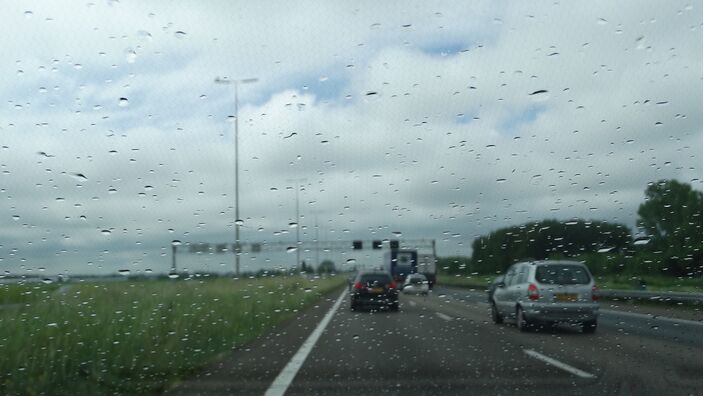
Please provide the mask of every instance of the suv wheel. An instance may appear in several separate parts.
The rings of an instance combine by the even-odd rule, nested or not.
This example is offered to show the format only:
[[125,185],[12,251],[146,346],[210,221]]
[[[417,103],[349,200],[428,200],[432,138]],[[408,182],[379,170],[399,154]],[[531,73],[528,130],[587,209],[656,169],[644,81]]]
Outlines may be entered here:
[[597,324],[596,320],[589,320],[591,321],[586,321],[581,323],[581,327],[583,332],[586,333],[594,333],[596,330]]
[[497,307],[496,306],[492,301],[491,306],[491,313],[492,319],[495,324],[502,324],[503,322],[503,318],[498,311]]
[[520,331],[524,332],[529,330],[531,326],[531,324],[527,318],[525,318],[524,312],[522,308],[519,306],[516,310],[516,320],[517,326]]

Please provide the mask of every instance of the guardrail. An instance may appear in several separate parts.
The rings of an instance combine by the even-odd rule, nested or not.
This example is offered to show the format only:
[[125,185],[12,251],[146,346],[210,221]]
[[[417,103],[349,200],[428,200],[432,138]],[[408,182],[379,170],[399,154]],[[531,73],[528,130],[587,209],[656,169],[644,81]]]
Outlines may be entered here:
[[612,289],[597,289],[597,297],[609,298],[630,299],[678,302],[683,302],[702,303],[702,293],[678,292],[656,291],[630,290]]

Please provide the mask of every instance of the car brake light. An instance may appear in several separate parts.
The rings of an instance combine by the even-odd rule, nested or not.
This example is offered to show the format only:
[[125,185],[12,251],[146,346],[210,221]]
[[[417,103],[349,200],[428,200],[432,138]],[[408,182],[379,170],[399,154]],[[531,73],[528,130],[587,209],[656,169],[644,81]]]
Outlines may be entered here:
[[597,296],[597,287],[595,284],[592,288],[592,301],[597,301],[598,297]]
[[363,287],[362,282],[359,282],[359,281],[355,283],[353,287],[355,289],[362,289]]
[[529,283],[528,288],[528,298],[531,300],[537,300],[539,297],[539,293],[538,289],[536,285],[532,283]]
[[396,287],[396,282],[392,280],[388,285],[388,288],[393,289],[397,288]]

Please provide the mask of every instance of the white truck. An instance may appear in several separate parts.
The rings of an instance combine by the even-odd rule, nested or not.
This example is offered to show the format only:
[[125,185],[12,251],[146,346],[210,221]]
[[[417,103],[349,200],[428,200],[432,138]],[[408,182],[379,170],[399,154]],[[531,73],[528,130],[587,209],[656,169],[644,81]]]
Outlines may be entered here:
[[435,255],[431,254],[418,254],[417,273],[425,275],[428,280],[429,288],[432,289],[436,281],[436,259]]

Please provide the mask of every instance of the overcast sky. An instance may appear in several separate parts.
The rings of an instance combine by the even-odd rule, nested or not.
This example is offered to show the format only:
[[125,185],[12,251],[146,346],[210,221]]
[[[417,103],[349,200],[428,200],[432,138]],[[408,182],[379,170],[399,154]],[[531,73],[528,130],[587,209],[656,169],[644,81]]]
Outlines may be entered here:
[[[470,2],[281,2],[207,1],[187,3],[166,1],[2,2],[0,88],[4,102],[0,109],[0,269],[12,273],[110,273],[122,269],[168,271],[172,239],[187,242],[234,242],[234,86],[213,83],[216,76],[260,79],[239,88],[241,239],[246,242],[295,241],[295,180],[300,180],[301,236],[306,242],[314,239],[316,216],[321,240],[436,238],[439,255],[470,255],[472,239],[498,228],[546,218],[613,220],[634,227],[647,183],[671,177],[702,189],[702,2]],[[192,258],[189,269],[232,270],[232,254]],[[290,265],[292,256],[246,255],[243,270]],[[336,254],[324,254],[341,264],[346,259]]]

